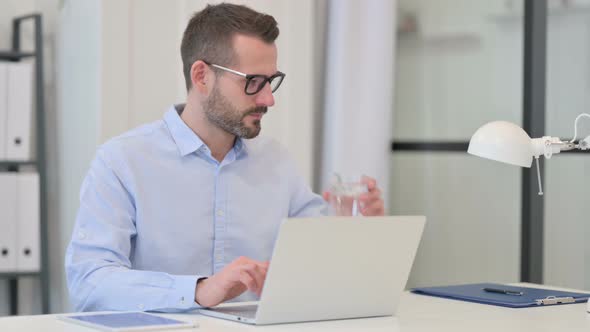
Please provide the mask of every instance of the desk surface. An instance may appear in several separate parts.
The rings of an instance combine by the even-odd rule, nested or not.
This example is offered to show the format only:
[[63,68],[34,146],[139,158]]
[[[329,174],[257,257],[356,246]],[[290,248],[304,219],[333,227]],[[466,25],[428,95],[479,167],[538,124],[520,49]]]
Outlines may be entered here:
[[[167,314],[167,316],[198,323],[200,328],[192,330],[185,329],[173,331],[218,331],[222,332],[237,331],[266,331],[270,332],[301,331],[332,331],[337,332],[360,331],[416,332],[429,331],[451,332],[474,331],[532,331],[536,332],[579,331],[590,332],[590,314],[586,313],[586,303],[517,309],[507,308],[445,299],[414,294],[406,292],[402,296],[397,315],[392,317],[357,319],[263,326],[259,327],[203,316],[196,313],[188,314]],[[55,315],[7,317],[0,319],[0,331],[5,332],[14,331],[91,332],[96,330],[58,320]]]

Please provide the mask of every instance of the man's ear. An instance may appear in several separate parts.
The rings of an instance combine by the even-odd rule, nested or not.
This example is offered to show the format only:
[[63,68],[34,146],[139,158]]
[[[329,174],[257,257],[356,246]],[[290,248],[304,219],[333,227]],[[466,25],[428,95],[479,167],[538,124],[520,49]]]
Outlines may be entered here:
[[207,64],[201,60],[198,60],[193,63],[191,67],[190,73],[192,85],[192,88],[204,94],[208,94],[210,88],[211,82],[209,82],[212,78]]

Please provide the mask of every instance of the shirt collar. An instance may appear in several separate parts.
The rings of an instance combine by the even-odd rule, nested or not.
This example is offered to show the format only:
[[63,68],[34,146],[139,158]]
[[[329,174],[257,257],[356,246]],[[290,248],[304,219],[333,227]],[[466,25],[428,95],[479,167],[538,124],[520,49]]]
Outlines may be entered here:
[[164,114],[164,120],[168,127],[171,135],[179,150],[181,155],[185,156],[196,151],[205,145],[203,142],[181,118],[179,112],[184,109],[185,104],[179,104],[177,105],[172,105],[168,111]]
[[[179,113],[184,109],[185,104],[178,104],[171,106],[164,116],[164,120],[168,127],[172,137],[178,148],[182,156],[185,156],[198,150],[206,148],[205,144],[181,118]],[[242,138],[237,138],[233,147],[236,157],[238,157],[246,153],[246,144],[244,143]]]
[[246,152],[246,145],[242,138],[238,137],[236,140],[233,148],[237,157],[240,157],[243,153],[245,156]]

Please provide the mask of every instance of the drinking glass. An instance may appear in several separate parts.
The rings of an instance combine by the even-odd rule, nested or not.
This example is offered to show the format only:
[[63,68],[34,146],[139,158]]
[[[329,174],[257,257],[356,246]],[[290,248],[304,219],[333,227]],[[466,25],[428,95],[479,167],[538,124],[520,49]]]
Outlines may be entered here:
[[330,210],[330,214],[336,216],[361,216],[361,205],[359,201],[360,195],[368,191],[366,184],[360,182],[360,177],[356,180],[344,179],[337,174],[335,174],[329,191],[330,193],[329,200]]

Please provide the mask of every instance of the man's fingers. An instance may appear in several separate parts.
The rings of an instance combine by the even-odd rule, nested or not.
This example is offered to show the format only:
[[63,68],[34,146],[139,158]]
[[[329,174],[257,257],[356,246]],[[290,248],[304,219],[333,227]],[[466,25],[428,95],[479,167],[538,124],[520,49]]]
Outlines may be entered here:
[[262,262],[254,261],[257,266],[259,267],[267,270],[269,266],[269,263],[271,262],[265,261],[267,262]]
[[249,269],[254,269],[257,271],[261,272],[265,276],[268,270],[270,262],[269,261],[263,262],[252,260],[251,259],[248,263],[244,264]]
[[195,292],[195,299],[199,304],[207,307],[216,305],[240,295],[248,289],[260,296],[264,283],[269,265],[269,261],[263,262],[256,261],[246,257],[239,257],[233,261],[221,271],[208,278],[208,279],[198,283]]
[[380,216],[384,215],[384,203],[381,196],[381,190],[377,187],[376,180],[370,177],[363,175],[361,182],[367,185],[368,192],[364,193],[359,196],[359,200],[361,203],[361,213],[366,216]]
[[235,274],[233,278],[234,282],[238,282],[244,285],[249,290],[260,296],[269,266],[269,261],[263,262],[258,261],[245,257],[240,257],[231,263],[233,269]]
[[381,195],[381,191],[377,188],[375,190],[369,193],[364,193],[359,196],[359,201],[363,204],[361,204],[363,207],[367,208],[376,203],[382,201]]
[[255,271],[257,279],[258,289],[257,294],[259,295],[263,288],[267,273],[267,267],[261,266],[257,266],[256,270]]
[[367,185],[367,189],[370,191],[371,191],[376,188],[376,181],[374,178],[364,175],[361,178],[361,183],[363,183]]
[[268,267],[269,263],[269,261],[262,262],[254,260],[244,256],[241,256],[233,261],[231,264],[238,265],[238,266],[242,265],[253,264],[257,265],[262,266]]
[[253,281],[254,279],[254,284],[246,284],[249,290],[254,292],[259,293],[263,287],[267,269],[265,267],[258,264],[245,264],[242,268],[243,273],[246,273]]
[[370,197],[373,197],[380,200],[382,192],[381,191],[379,188],[376,187],[369,193]]
[[366,216],[380,216],[384,215],[384,203],[382,200],[378,200],[369,205],[362,209],[361,213]]
[[239,281],[243,284],[251,291],[256,291],[258,287],[256,280],[250,274],[247,270],[241,270],[243,271],[239,271]]

